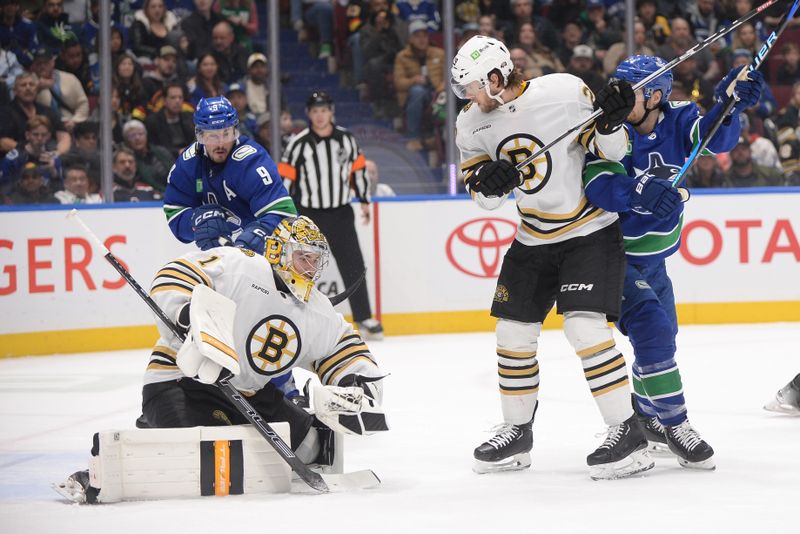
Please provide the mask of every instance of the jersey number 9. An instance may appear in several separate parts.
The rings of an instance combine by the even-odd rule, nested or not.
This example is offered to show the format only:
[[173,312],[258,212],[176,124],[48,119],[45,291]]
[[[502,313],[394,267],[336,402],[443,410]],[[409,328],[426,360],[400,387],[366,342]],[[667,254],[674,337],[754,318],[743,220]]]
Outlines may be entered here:
[[259,166],[256,170],[265,185],[269,185],[273,182],[271,176],[268,171],[264,166]]

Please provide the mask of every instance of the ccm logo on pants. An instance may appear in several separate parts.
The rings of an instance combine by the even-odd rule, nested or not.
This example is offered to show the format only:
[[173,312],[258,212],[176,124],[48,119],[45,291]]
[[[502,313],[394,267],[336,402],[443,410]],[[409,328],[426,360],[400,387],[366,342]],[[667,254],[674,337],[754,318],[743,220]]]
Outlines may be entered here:
[[561,286],[560,290],[561,292],[574,291],[591,291],[593,288],[593,284],[574,283],[576,284],[565,284]]

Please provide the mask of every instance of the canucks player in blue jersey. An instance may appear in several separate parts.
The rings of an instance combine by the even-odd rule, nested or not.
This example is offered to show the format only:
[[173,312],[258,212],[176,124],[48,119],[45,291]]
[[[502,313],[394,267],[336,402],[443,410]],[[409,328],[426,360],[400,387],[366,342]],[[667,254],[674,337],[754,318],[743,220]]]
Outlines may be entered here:
[[170,171],[164,198],[164,209],[170,229],[179,240],[186,243],[194,241],[202,251],[217,246],[232,244],[263,254],[266,239],[283,218],[297,214],[294,204],[283,185],[275,164],[265,149],[245,136],[240,136],[237,127],[239,121],[237,112],[227,98],[220,96],[202,99],[198,104],[194,116],[197,141],[185,149]]
[[[722,111],[727,90],[739,73],[740,68],[732,70],[715,89],[716,104],[702,117],[696,104],[689,102],[667,102],[672,86],[672,75],[668,70],[638,90],[636,103],[625,125],[630,141],[627,153],[621,162],[612,162],[588,156],[584,179],[587,198],[594,204],[608,211],[620,212],[628,265],[625,280],[621,315],[617,325],[621,332],[629,337],[635,354],[633,369],[634,403],[651,442],[667,446],[685,467],[714,469],[713,450],[689,424],[680,373],[675,360],[677,325],[673,288],[666,270],[665,259],[679,249],[683,220],[683,201],[688,200],[688,191],[673,188],[671,182],[682,166],[693,147],[706,133]],[[727,152],[735,146],[740,132],[739,113],[758,101],[764,77],[755,70],[749,74],[749,79],[737,81],[734,87],[738,102],[706,149],[712,153]],[[637,55],[622,61],[613,77],[635,84],[666,64],[661,58]]]

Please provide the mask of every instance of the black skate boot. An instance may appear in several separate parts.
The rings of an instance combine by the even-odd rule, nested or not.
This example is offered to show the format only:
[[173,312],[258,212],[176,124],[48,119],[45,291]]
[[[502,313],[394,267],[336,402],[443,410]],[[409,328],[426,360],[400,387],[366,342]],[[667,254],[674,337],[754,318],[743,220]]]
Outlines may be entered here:
[[619,425],[610,426],[607,431],[606,439],[596,450],[587,457],[587,463],[590,467],[590,476],[593,480],[622,478],[651,469],[654,465],[647,452],[647,440],[644,431],[635,414]]
[[477,447],[474,451],[474,457],[477,461],[472,470],[479,474],[494,472],[525,469],[531,466],[530,451],[532,447],[532,421],[522,425],[504,424],[500,425],[494,429],[495,435],[486,442]]
[[697,431],[695,431],[687,420],[677,426],[665,426],[667,442],[670,450],[676,455],[681,466],[689,468],[711,470],[715,469],[715,465],[712,457],[714,453],[713,448],[706,442],[702,439]]
[[64,497],[73,502],[81,504],[97,504],[98,489],[90,486],[89,470],[82,470],[74,473],[67,478],[64,482],[52,485],[54,490]]
[[671,456],[667,443],[664,428],[659,421],[657,417],[652,417],[642,413],[639,408],[634,395],[632,393],[632,404],[638,420],[643,429],[648,442],[648,451],[652,454],[659,456],[667,455]]
[[778,391],[773,399],[764,406],[765,410],[793,415],[800,415],[800,375],[797,375],[792,381]]

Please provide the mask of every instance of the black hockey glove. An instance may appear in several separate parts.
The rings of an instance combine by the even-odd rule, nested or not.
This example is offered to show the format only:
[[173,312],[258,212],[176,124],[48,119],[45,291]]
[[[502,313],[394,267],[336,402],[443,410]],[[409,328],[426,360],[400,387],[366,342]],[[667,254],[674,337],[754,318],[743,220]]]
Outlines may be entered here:
[[515,188],[521,185],[522,181],[522,175],[511,162],[502,160],[488,162],[477,168],[473,174],[466,180],[470,190],[488,197],[496,197],[504,195],[510,192]]
[[609,134],[618,129],[624,123],[634,106],[635,102],[635,95],[631,85],[626,80],[615,80],[610,82],[602,88],[598,92],[595,98],[595,109],[602,109],[603,113],[596,121],[596,129],[599,134]]
[[668,218],[679,209],[683,201],[683,196],[679,190],[673,187],[671,181],[657,178],[649,174],[643,174],[636,178],[636,182],[629,201],[631,208],[650,211],[657,219],[664,219]]

